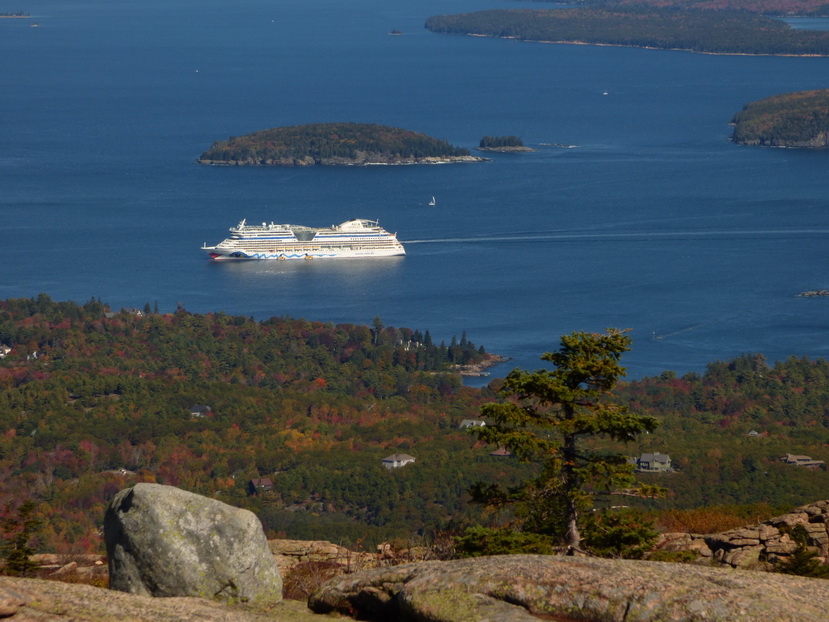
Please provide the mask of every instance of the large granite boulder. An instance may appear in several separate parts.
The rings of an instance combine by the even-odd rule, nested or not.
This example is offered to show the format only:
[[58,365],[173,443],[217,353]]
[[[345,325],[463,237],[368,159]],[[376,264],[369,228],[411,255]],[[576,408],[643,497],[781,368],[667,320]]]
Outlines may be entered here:
[[266,606],[280,602],[282,598],[282,583],[260,522],[253,513],[173,487],[139,482],[134,488],[119,491],[106,509],[104,526],[111,589],[137,594],[157,596],[194,596]]
[[353,613],[358,619],[443,622],[528,622],[540,619],[615,622],[697,621],[718,622],[790,622],[794,620],[829,620],[829,581],[768,573],[657,562],[533,555],[510,555],[442,562],[425,562],[365,571],[327,581],[309,600],[309,608],[318,613],[336,611]]

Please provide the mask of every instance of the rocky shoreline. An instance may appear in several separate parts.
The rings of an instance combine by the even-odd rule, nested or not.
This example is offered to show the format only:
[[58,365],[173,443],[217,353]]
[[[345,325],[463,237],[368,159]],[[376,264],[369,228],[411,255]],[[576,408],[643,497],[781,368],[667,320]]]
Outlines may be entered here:
[[742,140],[732,139],[735,144],[743,146],[754,146],[785,149],[824,149],[829,148],[829,133],[821,132],[815,136],[807,140],[795,141],[789,141],[777,138],[762,137],[749,140]]
[[205,165],[218,166],[271,166],[294,167],[321,166],[391,166],[414,165],[431,165],[488,162],[488,158],[469,155],[458,156],[424,157],[390,157],[378,154],[360,153],[354,158],[315,158],[311,156],[300,158],[258,159],[253,158],[242,160],[213,160],[205,158],[198,158],[197,163]]
[[453,371],[457,371],[461,376],[474,377],[485,377],[490,375],[488,369],[508,360],[510,357],[505,357],[495,354],[487,354],[486,359],[476,364],[464,365],[456,365],[452,366]]
[[538,150],[529,147],[523,146],[503,146],[501,147],[477,147],[476,150],[481,151],[503,153],[517,153],[534,152]]

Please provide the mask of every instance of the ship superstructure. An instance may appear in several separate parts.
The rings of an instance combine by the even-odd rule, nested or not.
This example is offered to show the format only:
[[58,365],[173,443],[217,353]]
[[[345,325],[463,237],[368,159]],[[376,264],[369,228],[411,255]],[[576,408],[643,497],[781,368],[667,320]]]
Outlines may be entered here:
[[248,225],[244,219],[236,226],[230,228],[230,237],[214,246],[203,245],[202,249],[214,260],[245,259],[275,259],[279,260],[360,257],[376,257],[405,255],[405,250],[395,235],[380,227],[377,221],[362,219],[353,219],[328,228],[315,228],[299,225],[264,223],[260,225]]

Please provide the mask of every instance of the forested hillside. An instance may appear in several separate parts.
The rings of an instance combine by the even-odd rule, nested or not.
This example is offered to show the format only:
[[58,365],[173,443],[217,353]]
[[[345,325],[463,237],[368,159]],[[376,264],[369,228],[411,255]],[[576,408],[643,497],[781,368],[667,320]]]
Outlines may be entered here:
[[824,470],[815,471],[782,463],[780,458],[787,453],[804,454],[829,463],[829,363],[822,359],[814,361],[797,357],[769,366],[760,354],[747,354],[731,361],[710,363],[704,375],[688,374],[680,378],[668,372],[659,377],[643,379],[624,386],[619,393],[633,410],[658,415],[663,423],[656,433],[645,438],[641,444],[642,451],[659,451],[670,455],[678,471],[668,476],[642,475],[648,481],[662,483],[672,490],[672,503],[679,507],[766,502],[775,505],[792,505],[825,498],[829,489],[829,474]]
[[734,126],[733,139],[737,144],[786,147],[825,148],[829,145],[829,90],[805,91],[778,95],[747,104],[732,120]]
[[[509,487],[534,473],[511,456],[490,455],[496,447],[481,444],[459,423],[479,417],[482,404],[496,399],[497,379],[484,389],[465,388],[453,366],[483,360],[488,354],[464,335],[436,344],[427,331],[388,327],[377,317],[369,326],[328,324],[285,317],[261,321],[221,313],[193,314],[181,309],[172,314],[130,311],[111,312],[98,300],[81,305],[53,301],[44,296],[0,302],[0,428],[0,508],[11,514],[24,499],[32,499],[44,524],[40,546],[53,551],[101,550],[100,528],[104,505],[115,492],[140,480],[171,484],[256,511],[269,534],[371,545],[389,537],[408,538],[452,525],[506,520],[508,516],[484,516],[469,500],[468,489],[476,482],[496,482]],[[664,423],[639,443],[611,447],[632,456],[648,451],[671,455],[676,472],[640,475],[642,479],[671,489],[669,497],[645,505],[660,510],[738,503],[800,504],[827,497],[828,473],[780,463],[784,453],[806,454],[829,462],[829,364],[795,358],[769,367],[760,355],[747,355],[733,361],[712,363],[704,374],[664,375],[619,385],[616,396],[634,411],[657,417]],[[395,453],[411,454],[415,463],[387,471],[381,459]],[[273,487],[248,494],[251,479],[269,479]]]
[[540,42],[580,43],[629,46],[722,54],[807,55],[829,55],[829,32],[791,29],[787,23],[764,16],[743,12],[680,10],[636,6],[612,8],[586,8],[531,10],[490,10],[464,14],[434,16],[427,19],[425,27],[433,32],[482,35]]
[[[175,485],[257,510],[270,533],[336,538],[410,532],[467,511],[463,490],[480,474],[501,472],[498,461],[473,448],[468,435],[456,426],[478,407],[480,392],[465,388],[451,366],[480,361],[488,355],[463,335],[449,344],[433,343],[430,333],[384,326],[378,317],[371,326],[333,325],[278,317],[262,322],[220,314],[139,314],[123,311],[107,317],[105,305],[93,300],[86,304],[56,303],[43,295],[34,300],[11,300],[0,303],[0,342],[12,348],[0,362],[0,507],[33,493],[42,514],[49,517],[46,540],[53,549],[64,541],[78,541],[86,547],[95,545],[104,502],[116,491],[140,479]],[[380,464],[385,455],[407,451],[419,460],[401,473],[389,473]],[[274,480],[274,491],[248,499],[246,482],[263,476]],[[190,415],[194,404],[211,407],[206,416]],[[320,529],[315,524],[338,523]]]

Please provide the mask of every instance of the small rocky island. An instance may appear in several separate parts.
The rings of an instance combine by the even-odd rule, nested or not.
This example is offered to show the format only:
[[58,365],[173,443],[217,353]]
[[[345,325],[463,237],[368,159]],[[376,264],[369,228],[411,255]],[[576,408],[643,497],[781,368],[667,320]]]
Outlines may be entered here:
[[773,96],[747,104],[731,119],[734,126],[732,138],[736,144],[797,148],[829,148],[829,89],[797,92]]
[[514,136],[501,136],[497,137],[489,136],[484,136],[481,140],[477,149],[480,151],[485,151],[506,153],[525,152],[532,152],[536,150],[525,146],[521,138]]
[[485,161],[487,159],[470,155],[468,150],[450,145],[447,141],[433,138],[421,133],[383,125],[354,123],[319,123],[269,129],[216,142],[198,158],[197,163],[212,165],[285,166],[339,165],[344,166],[426,164],[460,163]]

